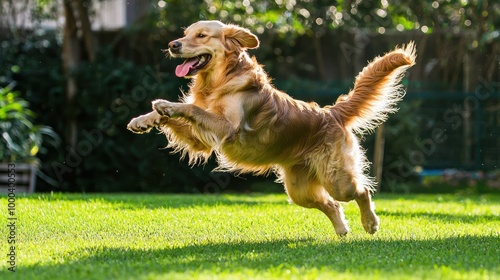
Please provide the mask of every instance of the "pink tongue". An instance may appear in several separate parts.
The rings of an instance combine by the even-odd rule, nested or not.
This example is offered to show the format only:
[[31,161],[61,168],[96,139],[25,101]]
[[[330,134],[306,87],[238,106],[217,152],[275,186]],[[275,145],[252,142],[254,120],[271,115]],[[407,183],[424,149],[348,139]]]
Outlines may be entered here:
[[192,68],[193,70],[193,65],[197,63],[198,61],[199,60],[195,57],[196,58],[191,58],[186,60],[183,64],[177,66],[175,72],[175,74],[179,77],[183,77],[187,75]]

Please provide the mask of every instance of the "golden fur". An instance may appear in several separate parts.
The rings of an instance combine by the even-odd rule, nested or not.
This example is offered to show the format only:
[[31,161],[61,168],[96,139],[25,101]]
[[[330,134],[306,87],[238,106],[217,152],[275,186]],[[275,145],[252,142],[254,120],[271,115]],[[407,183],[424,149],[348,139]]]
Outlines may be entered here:
[[323,107],[294,99],[273,87],[262,67],[245,50],[259,47],[258,38],[248,30],[235,25],[227,25],[217,21],[200,21],[189,26],[185,31],[185,36],[169,43],[169,56],[187,59],[209,54],[211,58],[204,67],[194,72],[179,71],[179,76],[186,75],[193,79],[189,91],[180,102],[171,102],[164,100],[153,100],[153,111],[131,120],[127,128],[136,133],[145,133],[155,126],[167,136],[170,147],[188,157],[191,164],[205,160],[214,152],[219,162],[219,170],[242,172],[265,173],[273,170],[282,182],[291,201],[303,207],[316,208],[325,213],[332,222],[337,234],[344,235],[349,231],[340,201],[356,200],[361,212],[361,218],[364,229],[371,234],[379,229],[379,219],[375,214],[370,192],[374,182],[366,175],[368,162],[355,134],[370,131],[386,119],[388,114],[396,110],[395,104],[405,94],[399,83],[405,70],[415,63],[415,48],[412,42],[372,61],[357,77],[352,91],[347,95],[339,97],[335,105]]

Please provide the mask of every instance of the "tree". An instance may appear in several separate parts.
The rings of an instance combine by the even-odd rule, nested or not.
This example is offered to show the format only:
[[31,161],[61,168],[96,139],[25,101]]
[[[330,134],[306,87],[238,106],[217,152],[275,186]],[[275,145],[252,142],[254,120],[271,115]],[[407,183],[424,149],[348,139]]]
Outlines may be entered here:
[[[438,89],[456,92],[475,89],[478,76],[489,85],[498,78],[497,58],[499,51],[500,2],[489,0],[419,0],[415,1],[385,0],[378,1],[330,0],[274,0],[268,1],[230,0],[134,0],[129,3],[139,4],[148,11],[137,17],[133,23],[119,31],[101,33],[91,31],[90,24],[94,12],[92,6],[99,0],[0,0],[0,19],[2,36],[13,35],[14,40],[4,40],[0,46],[1,51],[9,50],[0,55],[7,74],[0,73],[0,84],[8,80],[16,80],[32,106],[38,109],[39,117],[66,136],[66,144],[55,152],[47,162],[63,162],[68,154],[67,146],[78,145],[84,136],[82,131],[98,127],[103,118],[110,124],[103,132],[104,140],[75,171],[66,173],[69,191],[80,185],[90,190],[103,190],[102,186],[115,190],[138,190],[166,184],[192,185],[194,178],[188,178],[180,172],[164,172],[169,168],[179,168],[177,158],[165,157],[161,163],[152,161],[137,163],[145,154],[144,148],[135,151],[129,149],[133,142],[145,139],[129,136],[124,129],[123,120],[148,109],[147,99],[163,95],[167,98],[176,99],[183,82],[171,77],[170,71],[178,61],[164,59],[160,49],[166,47],[166,42],[182,35],[182,28],[200,19],[216,19],[245,26],[257,34],[262,40],[261,47],[253,52],[275,80],[277,86],[292,93],[321,91],[314,99],[321,103],[331,103],[330,97],[349,87],[355,74],[364,66],[367,60],[404,40],[418,39],[419,62],[412,70],[411,80],[443,82],[423,89],[422,83],[410,83],[414,90]],[[420,135],[418,129],[401,132],[386,142],[392,146],[395,138],[409,144]],[[56,30],[43,30],[32,23],[46,19],[57,19]],[[138,93],[134,88],[144,88],[154,80],[154,90],[149,90],[142,100],[135,102],[130,97]],[[164,138],[152,136],[149,156],[156,159],[157,147],[163,145]],[[139,181],[133,176],[138,172],[156,178],[162,177],[163,183]],[[418,126],[413,113],[419,106],[413,106],[403,118],[410,119]],[[474,142],[474,138],[462,123],[464,139]],[[96,36],[107,35],[100,40],[112,42],[98,47],[93,32]],[[118,170],[123,185],[115,184]],[[393,124],[385,126],[388,134],[395,128]],[[98,178],[93,174],[108,174],[107,179]],[[41,48],[49,35],[51,44]],[[32,49],[45,49],[37,53],[34,59]],[[351,53],[342,53],[343,43]],[[387,162],[391,160],[391,153],[386,153]],[[18,14],[30,14],[31,19]],[[50,106],[62,109],[50,111]],[[134,9],[137,14],[144,9]],[[113,110],[115,104],[121,111]],[[199,182],[204,182],[205,178],[199,177]],[[11,69],[23,69],[15,73]]]
[[[67,133],[66,138],[69,145],[74,149],[76,145],[78,132],[75,112],[76,110],[75,97],[78,91],[74,74],[82,59],[83,54],[80,48],[80,40],[84,40],[85,51],[90,62],[95,62],[95,50],[94,41],[90,24],[88,9],[91,2],[83,0],[63,0],[63,4],[65,20],[63,36],[62,59],[64,72],[67,78],[66,90],[67,106],[67,114],[68,118],[67,125]],[[78,35],[79,31],[82,35],[80,39]]]

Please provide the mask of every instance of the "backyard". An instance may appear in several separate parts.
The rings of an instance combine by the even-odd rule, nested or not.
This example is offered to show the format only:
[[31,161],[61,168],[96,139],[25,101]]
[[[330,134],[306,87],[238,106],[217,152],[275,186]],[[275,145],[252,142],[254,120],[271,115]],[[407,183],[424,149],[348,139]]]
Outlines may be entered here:
[[[0,279],[44,280],[117,279],[500,279],[500,1],[408,1],[182,0],[7,0],[0,2],[0,217]],[[340,178],[340,170],[363,169],[364,164],[341,160],[308,144],[295,145],[302,149],[288,149],[301,139],[329,139],[324,143],[357,142],[340,137],[320,137],[330,131],[358,131],[332,113],[334,125],[313,125],[317,113],[286,119],[291,103],[254,103],[271,88],[267,84],[242,82],[245,75],[230,77],[254,58],[262,65],[247,73],[257,73],[292,98],[327,106],[353,99],[358,78],[368,62],[412,41],[416,47],[416,62],[397,85],[380,91],[386,93],[407,92],[385,123],[359,139],[370,165],[365,175],[376,178],[374,201],[381,221],[380,230],[374,235],[367,234],[361,225],[359,209],[355,202],[343,203],[351,233],[339,238],[324,213],[290,204],[274,173],[266,177],[217,169],[218,164],[236,157],[215,158],[230,149],[243,153],[241,164],[262,163],[264,167],[290,168],[290,184],[302,181],[309,158],[286,160],[287,156],[321,154],[339,166],[326,171]],[[196,104],[192,109],[212,117],[169,116],[180,121],[144,119],[147,125],[136,131],[161,123],[163,132],[183,128],[181,138],[189,142],[178,146],[175,137],[162,135],[155,129],[140,136],[126,129],[133,118],[150,112],[154,100],[178,101],[184,94],[184,101]],[[219,33],[194,33],[204,47],[219,41],[220,51],[181,56],[175,51],[188,26],[200,20],[218,20]],[[204,139],[196,125],[210,119],[231,121],[228,137],[218,136],[219,122]],[[199,165],[174,148],[184,145],[213,156]],[[195,86],[196,82],[212,76],[206,73],[227,73],[213,85]],[[247,136],[273,134],[284,141],[273,143],[263,136],[252,142]],[[238,148],[221,149],[222,145],[235,139],[249,145]],[[360,158],[359,154],[342,146],[346,158]],[[250,44],[231,33],[252,35]],[[380,108],[368,96],[358,99]],[[314,178],[312,186],[330,184]],[[322,208],[336,212],[331,201]],[[265,160],[251,160],[252,155],[269,157]],[[267,127],[269,132],[260,134],[256,127]],[[281,160],[278,154],[280,148],[288,148]],[[288,126],[294,129],[292,135],[281,130]],[[213,58],[224,57],[228,63],[219,63]],[[356,183],[346,179],[338,187]],[[230,100],[229,107],[214,101]],[[392,103],[396,98],[392,97],[379,104]],[[373,119],[383,119],[383,109]],[[278,109],[273,113],[266,113],[267,107]],[[319,203],[315,197],[303,203]],[[256,35],[261,45],[254,50]],[[248,98],[237,107],[240,96]],[[235,84],[243,84],[240,90],[232,89]],[[338,97],[351,91],[351,98]],[[307,177],[318,174],[312,168]],[[215,70],[226,64],[225,72]],[[265,125],[271,119],[276,125]]]
[[[365,233],[359,222],[359,213],[355,203],[343,204],[352,232],[345,238],[337,238],[328,219],[319,211],[306,209],[288,204],[284,194],[169,195],[165,194],[35,194],[26,196],[18,196],[15,204],[17,218],[15,232],[16,273],[9,272],[8,256],[2,256],[0,279],[445,279],[494,279],[500,277],[499,257],[500,253],[500,195],[399,195],[383,194],[375,196],[377,211],[382,221],[381,230],[373,236]],[[2,197],[0,207],[3,221],[7,221],[7,197]],[[2,226],[1,233],[5,243],[9,228]]]

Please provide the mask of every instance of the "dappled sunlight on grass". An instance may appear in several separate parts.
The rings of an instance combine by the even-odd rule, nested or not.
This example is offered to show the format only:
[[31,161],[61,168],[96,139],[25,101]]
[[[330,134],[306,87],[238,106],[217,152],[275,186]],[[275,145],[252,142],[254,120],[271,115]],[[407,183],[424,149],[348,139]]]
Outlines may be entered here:
[[[355,203],[345,203],[344,207],[352,232],[345,238],[337,238],[329,221],[320,211],[307,209],[287,204],[286,195],[204,195],[74,194],[56,194],[52,195],[36,195],[19,198],[19,266],[15,276],[21,279],[152,279],[221,278],[234,279],[300,278],[371,279],[401,278],[410,279],[433,278],[478,279],[500,277],[498,265],[500,221],[500,196],[412,196],[376,195],[375,200],[382,222],[380,232],[374,235],[366,234],[361,227],[358,208]],[[4,279],[7,264],[1,263],[0,278]],[[7,200],[1,199],[0,208]]]

